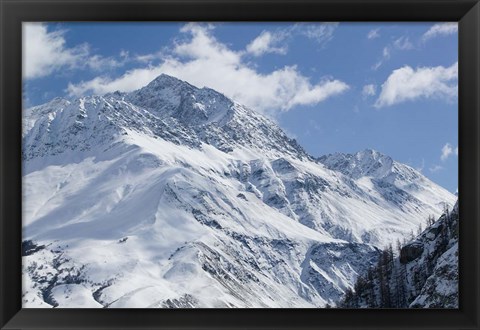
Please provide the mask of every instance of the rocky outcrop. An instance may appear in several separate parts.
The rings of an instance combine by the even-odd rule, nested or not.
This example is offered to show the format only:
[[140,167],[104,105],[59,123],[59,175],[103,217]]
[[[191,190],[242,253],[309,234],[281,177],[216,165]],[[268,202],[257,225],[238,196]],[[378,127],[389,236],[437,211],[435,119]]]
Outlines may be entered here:
[[414,260],[420,257],[424,251],[424,247],[422,243],[420,242],[413,242],[409,244],[402,247],[400,251],[400,256],[399,260],[401,264],[405,264]]

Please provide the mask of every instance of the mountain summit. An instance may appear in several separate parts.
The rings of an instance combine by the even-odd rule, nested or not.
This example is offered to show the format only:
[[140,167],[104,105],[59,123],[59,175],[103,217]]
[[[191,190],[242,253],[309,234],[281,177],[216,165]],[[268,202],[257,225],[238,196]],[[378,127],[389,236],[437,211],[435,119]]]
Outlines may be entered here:
[[353,155],[337,154],[315,159],[271,120],[211,89],[196,87],[170,76],[161,75],[145,87],[130,93],[113,93],[70,100],[57,99],[25,111],[23,124],[24,194],[24,307],[320,307],[338,300],[360,274],[376,262],[380,248],[414,230],[430,215],[440,216],[445,203],[453,206],[456,197],[412,169],[370,149]]

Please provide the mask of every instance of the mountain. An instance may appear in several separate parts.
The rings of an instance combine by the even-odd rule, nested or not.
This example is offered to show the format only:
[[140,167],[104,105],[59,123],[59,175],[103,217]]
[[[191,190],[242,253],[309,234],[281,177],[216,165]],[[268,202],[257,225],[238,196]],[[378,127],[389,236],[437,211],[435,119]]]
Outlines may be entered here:
[[161,75],[142,89],[129,93],[113,93],[70,100],[58,99],[24,111],[23,134],[24,248],[24,307],[317,307],[336,302],[354,282],[357,276],[375,264],[381,249],[393,240],[401,238],[432,214],[438,216],[446,204],[453,205],[456,197],[411,168],[370,149],[351,156],[338,154],[314,158],[269,119],[208,88],[200,89],[170,76]]
[[395,257],[392,249],[384,250],[377,265],[358,277],[353,291],[349,288],[345,297],[340,304],[341,307],[354,308],[408,308],[458,308],[458,282],[459,278],[458,267],[458,237],[459,215],[457,202],[452,211],[446,209],[444,214],[436,221],[432,218],[428,220],[428,227],[412,240],[398,247],[398,252]]

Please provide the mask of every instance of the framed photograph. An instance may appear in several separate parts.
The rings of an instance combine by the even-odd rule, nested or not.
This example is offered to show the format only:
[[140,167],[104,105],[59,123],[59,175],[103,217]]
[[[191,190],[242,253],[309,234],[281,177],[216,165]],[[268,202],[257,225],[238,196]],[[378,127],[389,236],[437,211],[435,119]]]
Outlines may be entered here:
[[0,0],[2,13],[1,38],[1,224],[0,329],[105,328],[142,329],[292,329],[297,328],[340,329],[479,329],[479,135],[480,6],[477,1],[240,1],[18,1]]

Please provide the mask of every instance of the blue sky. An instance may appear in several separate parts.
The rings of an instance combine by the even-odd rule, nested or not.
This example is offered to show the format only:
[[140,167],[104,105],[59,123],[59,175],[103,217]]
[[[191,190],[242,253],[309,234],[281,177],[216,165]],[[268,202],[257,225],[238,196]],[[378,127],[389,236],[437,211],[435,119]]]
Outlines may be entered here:
[[24,51],[23,66],[25,106],[39,105],[55,97],[75,97],[91,94],[102,94],[116,90],[129,91],[140,88],[161,73],[170,74],[200,87],[208,86],[272,118],[314,156],[337,152],[354,152],[368,148],[375,149],[419,170],[428,177],[453,192],[458,188],[458,116],[457,83],[458,39],[456,23],[228,23],[202,24],[166,23],[29,23],[24,25]]

